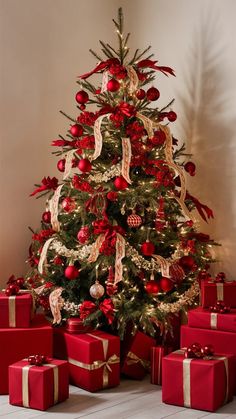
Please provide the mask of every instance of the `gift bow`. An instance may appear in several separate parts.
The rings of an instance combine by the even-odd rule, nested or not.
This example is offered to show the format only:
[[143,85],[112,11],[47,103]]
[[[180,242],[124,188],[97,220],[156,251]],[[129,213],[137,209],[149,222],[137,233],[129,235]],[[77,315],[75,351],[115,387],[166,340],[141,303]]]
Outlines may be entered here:
[[231,310],[230,306],[226,306],[223,300],[217,300],[214,306],[210,306],[209,309],[210,312],[214,313],[218,313],[222,314],[229,313]]
[[205,345],[204,347],[198,343],[194,343],[185,348],[184,349],[184,354],[185,358],[189,358],[206,359],[212,359],[213,353],[214,355],[214,350],[212,346],[213,345]]
[[132,365],[138,363],[139,363],[145,368],[143,369],[149,370],[150,366],[150,361],[143,359],[139,358],[136,354],[130,351],[129,351],[127,355],[127,365]]

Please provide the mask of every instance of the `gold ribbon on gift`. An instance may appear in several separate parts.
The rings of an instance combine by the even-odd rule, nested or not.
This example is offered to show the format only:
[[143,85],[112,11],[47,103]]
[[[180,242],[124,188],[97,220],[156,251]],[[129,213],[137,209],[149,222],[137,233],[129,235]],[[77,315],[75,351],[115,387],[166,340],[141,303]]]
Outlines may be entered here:
[[121,173],[124,179],[130,184],[132,183],[129,173],[132,154],[130,139],[128,138],[122,138],[122,156],[121,169]]
[[54,239],[54,237],[53,237],[49,239],[44,243],[40,256],[40,259],[38,265],[38,270],[41,275],[43,273],[43,269],[46,259],[48,249],[51,243]]
[[223,301],[224,299],[224,283],[216,283],[217,301],[218,300]]
[[127,355],[127,362],[126,360],[127,365],[131,365],[139,363],[147,370],[149,371],[150,367],[150,361],[143,359],[139,358],[136,354],[130,351],[129,351]]
[[13,296],[9,296],[8,300],[8,304],[9,322],[9,327],[11,327],[15,328],[16,326],[16,297],[15,295]]
[[59,185],[55,191],[53,197],[50,199],[49,204],[49,210],[51,214],[51,224],[54,231],[59,232],[60,230],[60,224],[58,220],[58,209],[59,201],[61,193],[62,187],[65,185],[63,184],[61,185]]
[[[30,368],[34,367],[36,365],[27,365],[22,368],[22,403],[23,407],[30,407],[29,394],[29,372]],[[59,381],[58,366],[54,364],[43,364],[43,366],[53,368],[54,384],[54,404],[58,403],[59,387]]]
[[111,365],[116,364],[120,362],[120,358],[115,354],[114,354],[107,359],[107,355],[109,342],[108,340],[96,335],[88,333],[87,335],[99,340],[102,341],[104,357],[104,361],[100,360],[94,361],[93,363],[89,364],[78,361],[71,358],[68,358],[68,362],[71,364],[89,371],[96,370],[102,368],[103,368],[103,388],[107,387],[109,383],[109,372],[113,372],[112,371]]
[[217,313],[210,313],[210,325],[211,329],[217,329],[217,320],[218,316]]

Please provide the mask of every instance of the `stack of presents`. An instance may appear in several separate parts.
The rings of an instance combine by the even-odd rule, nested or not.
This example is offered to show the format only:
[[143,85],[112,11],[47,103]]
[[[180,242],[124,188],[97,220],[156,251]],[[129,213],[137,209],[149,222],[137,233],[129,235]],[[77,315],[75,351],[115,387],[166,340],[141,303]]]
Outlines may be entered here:
[[32,294],[26,291],[14,292],[14,285],[7,291],[0,293],[0,394],[9,394],[9,400],[11,404],[35,409],[44,410],[57,403],[66,400],[69,396],[69,383],[92,392],[119,385],[121,374],[132,379],[141,380],[149,372],[152,384],[162,385],[163,402],[202,410],[213,411],[232,399],[236,391],[236,282],[226,282],[217,280],[203,280],[201,286],[201,306],[188,311],[188,325],[180,325],[180,319],[177,315],[172,317],[174,337],[170,335],[163,347],[155,339],[139,331],[134,335],[129,334],[121,346],[119,337],[103,331],[85,328],[79,318],[71,317],[63,327],[52,327],[42,314],[35,314]]

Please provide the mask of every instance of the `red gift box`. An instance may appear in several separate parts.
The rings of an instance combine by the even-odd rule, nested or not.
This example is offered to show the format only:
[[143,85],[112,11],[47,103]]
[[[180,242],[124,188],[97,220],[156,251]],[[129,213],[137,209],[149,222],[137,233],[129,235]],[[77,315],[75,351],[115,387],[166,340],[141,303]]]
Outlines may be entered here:
[[150,356],[151,358],[150,382],[153,384],[160,385],[162,384],[162,361],[163,357],[171,352],[172,352],[172,348],[171,348],[164,346],[156,346],[151,348]]
[[5,293],[0,292],[0,328],[9,328],[7,327],[16,328],[14,327],[21,328],[25,328],[30,326],[32,311],[32,306],[33,304],[32,299],[32,295],[28,293],[23,293],[16,295],[10,296],[6,296]]
[[9,403],[13,405],[32,408],[32,409],[45,410],[54,405],[65,400],[69,397],[69,383],[68,362],[54,359],[49,359],[51,360],[41,366],[30,365],[26,359],[9,366]]
[[68,357],[66,343],[65,337],[66,329],[63,325],[62,327],[53,327],[53,357],[59,359],[63,360],[67,360]]
[[212,359],[203,359],[185,358],[184,351],[179,350],[170,354],[163,358],[162,391],[162,399],[165,403],[179,406],[183,406],[195,409],[210,411],[215,411],[221,406],[232,399],[234,387],[235,364],[233,355],[222,356],[222,355],[213,356]]
[[217,300],[224,301],[224,305],[232,307],[236,307],[236,281],[226,282],[216,282],[205,280],[201,282],[201,304],[204,308],[207,307],[214,306]]
[[80,334],[73,334],[65,333],[69,365],[69,374],[71,383],[75,385],[91,392],[97,391],[104,388],[116,387],[120,382],[120,339],[116,336],[111,335],[100,331],[93,331],[92,333]]
[[78,317],[72,317],[67,320],[66,331],[69,333],[88,333],[92,331],[93,330],[92,327],[87,325],[87,326],[84,325],[82,320]]
[[208,329],[212,329],[226,331],[236,332],[236,310],[231,310],[230,313],[223,313],[225,314],[211,312],[208,310],[201,307],[188,311],[188,325],[191,327],[201,328]]
[[193,328],[182,324],[181,329],[181,347],[187,347],[194,342],[199,342],[202,346],[210,344],[214,347],[215,352],[220,353],[232,354],[236,356],[236,333],[216,330],[205,329],[197,328]]
[[24,328],[0,329],[0,394],[8,394],[8,366],[28,356],[33,353],[41,353],[52,357],[52,328],[43,315],[37,315],[32,322],[30,328]]
[[143,379],[146,374],[150,369],[150,350],[153,345],[154,347],[156,343],[154,339],[141,332],[138,331],[131,340],[128,345],[126,349],[126,354],[123,365],[121,371],[124,374],[129,377],[139,380]]

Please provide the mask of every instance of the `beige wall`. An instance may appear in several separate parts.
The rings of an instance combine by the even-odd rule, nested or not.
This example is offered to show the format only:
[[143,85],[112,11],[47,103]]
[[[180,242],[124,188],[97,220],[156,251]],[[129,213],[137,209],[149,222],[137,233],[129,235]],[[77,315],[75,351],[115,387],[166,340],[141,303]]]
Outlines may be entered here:
[[124,1],[98,0],[0,0],[1,95],[0,126],[1,141],[0,148],[0,180],[1,184],[0,227],[1,240],[0,259],[0,281],[2,285],[11,273],[19,275],[26,271],[25,262],[31,237],[27,225],[36,228],[39,224],[45,201],[27,197],[35,184],[46,175],[57,175],[56,161],[51,154],[50,142],[60,133],[65,133],[67,121],[57,112],[61,109],[75,116],[76,76],[92,67],[95,62],[88,52],[89,48],[98,49],[98,39],[112,41],[114,34],[111,18],[116,16],[117,7],[122,4],[126,17],[126,28],[132,32],[131,45],[142,47],[152,43],[154,53],[161,64],[175,68],[177,77],[170,79],[159,76],[156,84],[161,90],[161,104],[165,104],[172,96],[176,98],[175,108],[179,116],[173,128],[175,136],[188,141],[188,151],[193,152],[197,166],[197,176],[191,180],[191,192],[215,209],[215,221],[201,226],[223,244],[219,254],[222,260],[219,269],[224,269],[232,279],[236,273],[234,265],[234,253],[236,221],[234,215],[236,204],[234,193],[236,182],[236,137],[234,126],[236,115],[236,99],[235,86],[236,60],[234,55],[235,23],[236,4],[234,0],[171,0],[128,0]]

